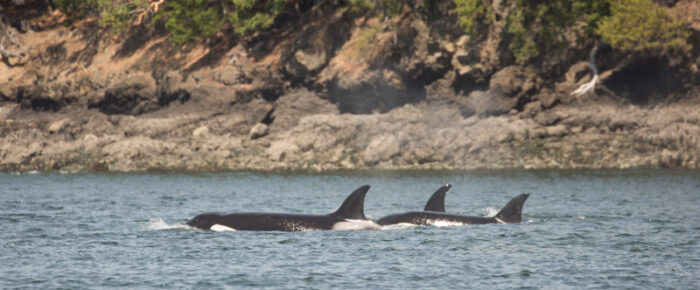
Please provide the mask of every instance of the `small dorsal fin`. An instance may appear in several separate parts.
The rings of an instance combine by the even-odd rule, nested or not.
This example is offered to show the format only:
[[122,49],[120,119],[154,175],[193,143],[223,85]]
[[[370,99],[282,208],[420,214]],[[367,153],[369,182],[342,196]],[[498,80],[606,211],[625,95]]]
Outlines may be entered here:
[[445,212],[445,195],[447,191],[451,188],[451,184],[445,184],[436,191],[431,197],[425,206],[423,211]]
[[499,222],[506,223],[517,223],[521,222],[521,215],[523,207],[525,202],[529,196],[529,193],[524,193],[515,197],[507,203],[495,217]]
[[340,219],[349,220],[367,220],[363,212],[364,202],[365,197],[370,187],[369,185],[364,185],[355,190],[352,194],[349,195],[339,209],[331,215],[335,216]]

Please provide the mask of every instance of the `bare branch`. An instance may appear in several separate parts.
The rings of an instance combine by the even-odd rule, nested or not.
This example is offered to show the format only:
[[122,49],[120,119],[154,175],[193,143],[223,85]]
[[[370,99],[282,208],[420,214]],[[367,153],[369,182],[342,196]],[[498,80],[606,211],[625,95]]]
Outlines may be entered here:
[[[14,57],[21,58],[25,56],[25,50],[22,50],[22,45],[11,32],[8,28],[3,21],[2,17],[0,17],[0,55],[5,63],[10,66],[9,59],[10,57]],[[16,47],[20,51],[13,51],[4,45],[8,42],[10,47]]]
[[138,26],[142,24],[144,18],[148,16],[150,15],[148,14],[154,14],[158,12],[160,8],[160,6],[166,1],[164,0],[150,0],[150,4],[149,5],[143,12],[139,13],[137,22],[134,23],[135,26]]

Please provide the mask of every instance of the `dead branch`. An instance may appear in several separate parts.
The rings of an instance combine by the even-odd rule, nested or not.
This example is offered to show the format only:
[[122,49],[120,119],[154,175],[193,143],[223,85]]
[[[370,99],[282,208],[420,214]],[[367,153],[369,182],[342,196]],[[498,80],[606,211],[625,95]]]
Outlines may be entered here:
[[150,4],[149,5],[143,12],[139,13],[137,22],[133,24],[136,26],[142,25],[143,19],[151,14],[155,14],[159,11],[160,7],[165,1],[166,0],[150,0]]
[[[0,16],[0,56],[2,56],[2,60],[9,66],[10,65],[9,60],[10,57],[14,57],[21,58],[25,56],[25,50],[23,50],[21,44],[11,32],[5,24],[2,18]],[[4,45],[9,42],[9,47],[14,47],[17,49],[14,51]]]

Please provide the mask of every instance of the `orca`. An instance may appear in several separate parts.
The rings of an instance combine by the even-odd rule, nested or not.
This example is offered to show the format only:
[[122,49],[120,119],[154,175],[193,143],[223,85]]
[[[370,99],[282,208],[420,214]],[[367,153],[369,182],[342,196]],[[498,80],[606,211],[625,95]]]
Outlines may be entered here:
[[371,186],[365,185],[360,187],[347,197],[338,210],[328,215],[315,215],[257,212],[244,212],[227,214],[215,213],[206,213],[197,215],[186,224],[198,229],[220,231],[299,231],[322,230],[349,230],[380,229],[379,225],[366,218],[363,211],[365,196]]
[[452,225],[475,224],[504,223],[517,223],[521,222],[521,214],[523,206],[530,193],[524,193],[517,196],[511,200],[493,217],[482,217],[451,214],[445,212],[444,202],[445,194],[451,187],[448,183],[437,190],[431,197],[427,203],[423,211],[418,211],[408,212],[386,216],[376,221],[380,225],[384,226],[398,224],[429,225]]

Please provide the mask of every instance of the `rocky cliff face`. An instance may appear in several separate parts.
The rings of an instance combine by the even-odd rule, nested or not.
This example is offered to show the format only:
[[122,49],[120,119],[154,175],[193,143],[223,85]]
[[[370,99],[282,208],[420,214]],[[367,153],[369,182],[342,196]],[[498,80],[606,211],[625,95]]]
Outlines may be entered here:
[[6,58],[0,66],[0,170],[136,171],[157,170],[321,170],[377,168],[384,169],[565,168],[700,167],[700,104],[698,32],[693,35],[695,49],[688,60],[678,61],[672,57],[623,56],[613,51],[601,55],[601,81],[596,92],[575,98],[569,93],[590,79],[586,62],[589,44],[536,65],[516,65],[505,47],[502,25],[478,36],[466,36],[453,15],[444,11],[427,20],[410,13],[388,20],[356,18],[342,11],[328,10],[272,30],[270,34],[244,38],[219,35],[185,49],[172,46],[157,28],[138,27],[122,38],[115,39],[91,20],[68,27],[45,25],[22,32],[8,26],[27,52],[22,56]]

